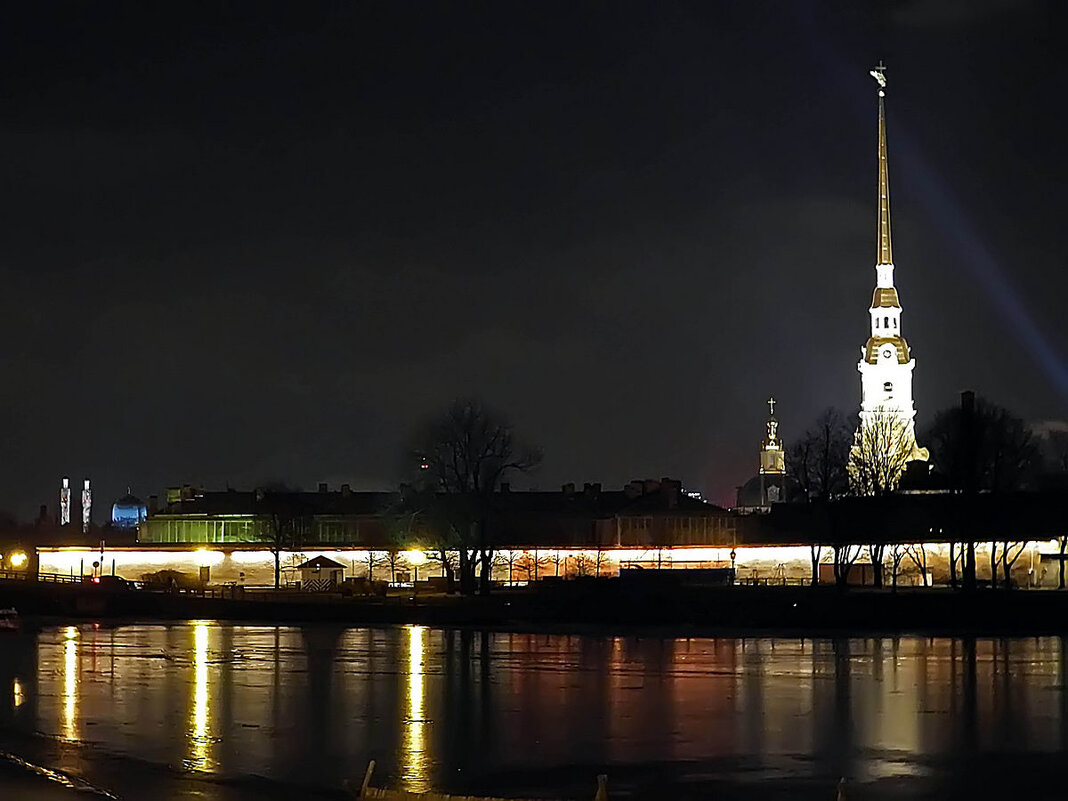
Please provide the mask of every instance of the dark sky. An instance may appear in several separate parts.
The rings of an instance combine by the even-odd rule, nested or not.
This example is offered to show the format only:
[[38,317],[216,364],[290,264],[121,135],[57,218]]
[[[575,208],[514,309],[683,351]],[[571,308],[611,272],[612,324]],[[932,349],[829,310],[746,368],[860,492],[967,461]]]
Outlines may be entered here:
[[876,105],[869,67],[885,58],[895,258],[921,422],[971,387],[1034,421],[1068,417],[1064,65],[1057,60],[1055,5],[1011,0],[924,2],[438,2],[371,3],[187,4],[24,3],[0,17],[0,276],[4,301],[0,324],[0,506],[26,515],[55,497],[61,475],[93,478],[101,507],[130,486],[142,496],[184,482],[245,487],[266,479],[394,487],[406,439],[419,420],[459,395],[478,395],[507,414],[547,456],[534,482],[540,486],[670,475],[722,502],[755,470],[767,395],[774,393],[788,442],[828,404],[854,411],[859,401],[857,362],[874,281]]

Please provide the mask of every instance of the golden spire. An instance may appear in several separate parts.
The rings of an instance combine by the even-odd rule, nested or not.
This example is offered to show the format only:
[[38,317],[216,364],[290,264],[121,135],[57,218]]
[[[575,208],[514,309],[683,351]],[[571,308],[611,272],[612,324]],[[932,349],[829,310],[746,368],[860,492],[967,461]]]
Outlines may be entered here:
[[879,86],[878,95],[878,237],[877,264],[893,264],[891,236],[886,138],[884,101],[886,81],[884,73],[886,67],[881,63],[869,73],[877,80]]

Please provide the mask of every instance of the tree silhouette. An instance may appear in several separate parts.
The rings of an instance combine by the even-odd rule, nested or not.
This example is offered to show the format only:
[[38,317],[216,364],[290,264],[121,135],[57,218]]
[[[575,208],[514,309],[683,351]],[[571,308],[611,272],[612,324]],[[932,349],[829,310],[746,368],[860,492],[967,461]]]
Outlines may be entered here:
[[263,519],[267,545],[274,558],[274,587],[279,590],[280,584],[281,555],[283,551],[295,552],[301,550],[307,533],[309,511],[303,502],[299,491],[280,483],[264,484],[254,492],[256,514]]
[[787,451],[787,469],[811,501],[828,501],[845,494],[848,489],[848,473],[847,468],[853,437],[852,425],[846,415],[836,408],[828,407],[822,411],[815,421]]
[[[924,435],[930,450],[933,463],[946,477],[951,491],[961,496],[956,537],[963,542],[962,571],[962,584],[965,590],[974,590],[976,585],[976,542],[972,517],[973,496],[979,492],[997,493],[1021,489],[1027,486],[1041,467],[1041,450],[1039,441],[1024,421],[1004,408],[970,392],[964,392],[959,406],[939,411]],[[992,584],[997,585],[996,566],[992,560]]]
[[895,410],[880,407],[874,411],[860,427],[848,462],[850,489],[854,495],[880,497],[891,493],[897,486],[908,462],[912,459],[915,442],[910,428]]
[[509,420],[487,408],[479,400],[463,399],[454,402],[443,414],[427,423],[417,435],[411,456],[418,465],[421,485],[435,493],[439,519],[446,524],[448,540],[455,542],[459,554],[461,591],[468,594],[474,592],[476,568],[479,572],[481,592],[488,593],[496,545],[496,527],[502,517],[498,499],[500,484],[511,474],[531,471],[541,463],[541,452],[518,441]]

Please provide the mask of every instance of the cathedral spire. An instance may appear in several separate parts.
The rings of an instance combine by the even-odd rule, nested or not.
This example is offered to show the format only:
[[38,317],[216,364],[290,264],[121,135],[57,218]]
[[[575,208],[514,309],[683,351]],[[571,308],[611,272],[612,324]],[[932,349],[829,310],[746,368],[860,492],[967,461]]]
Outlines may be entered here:
[[893,264],[890,218],[887,155],[884,102],[886,82],[884,65],[881,63],[869,72],[879,84],[878,95],[878,231],[877,264],[884,265]]

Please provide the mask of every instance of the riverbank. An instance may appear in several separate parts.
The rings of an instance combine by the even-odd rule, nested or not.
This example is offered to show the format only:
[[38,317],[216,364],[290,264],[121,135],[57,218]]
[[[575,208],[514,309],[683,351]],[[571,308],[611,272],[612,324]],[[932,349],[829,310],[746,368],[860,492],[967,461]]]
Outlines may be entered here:
[[833,587],[668,587],[628,586],[616,579],[545,583],[534,589],[502,589],[487,597],[401,594],[383,598],[348,598],[328,593],[266,593],[256,598],[106,589],[93,585],[0,580],[0,606],[11,606],[28,615],[99,620],[136,618],[153,620],[204,619],[291,623],[328,621],[356,625],[420,624],[424,625],[559,630],[659,628],[669,630],[778,631],[810,634],[864,632],[998,635],[1063,633],[1068,627],[1068,593],[1051,590],[980,590],[970,594],[943,588],[887,590],[853,589],[843,592]]
[[0,798],[24,801],[65,801],[70,798],[85,801],[121,801],[146,798],[152,795],[172,801],[281,801],[298,797],[309,801],[345,801],[353,797],[344,790],[309,786],[296,786],[255,776],[228,776],[185,770],[179,767],[149,762],[126,755],[111,753],[87,743],[71,743],[40,735],[26,735],[8,730],[0,730]]

